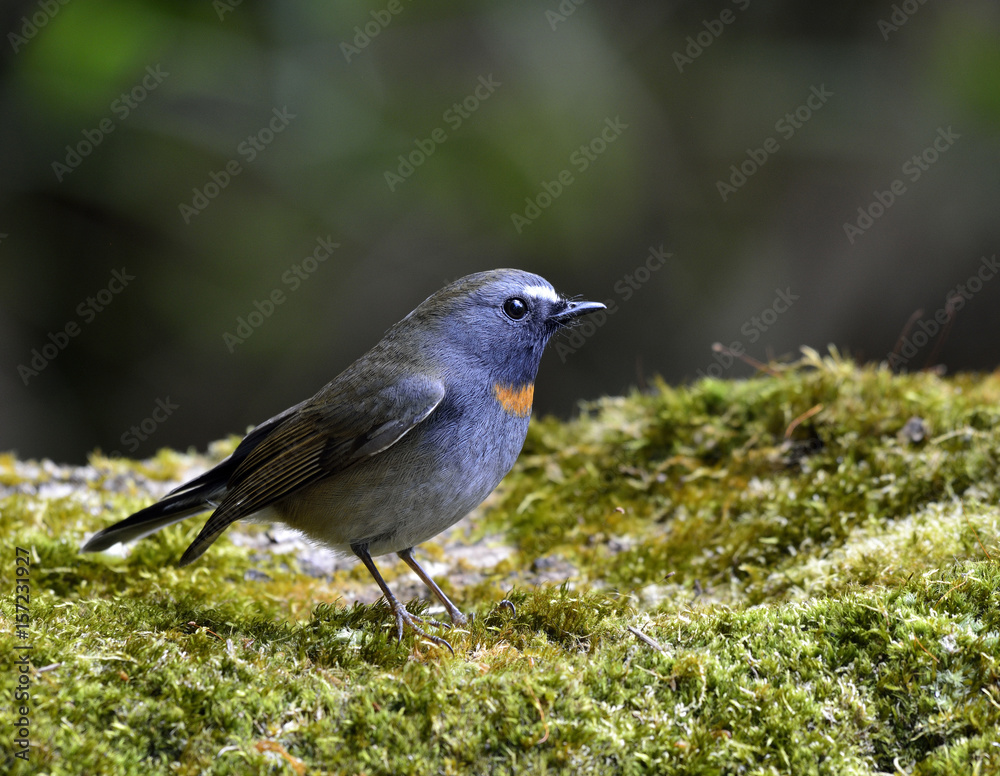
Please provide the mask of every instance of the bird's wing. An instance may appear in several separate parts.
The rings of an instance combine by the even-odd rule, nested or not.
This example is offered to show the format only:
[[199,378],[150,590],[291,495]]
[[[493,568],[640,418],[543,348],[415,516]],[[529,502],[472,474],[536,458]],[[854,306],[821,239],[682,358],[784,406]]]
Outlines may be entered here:
[[182,495],[202,495],[209,504],[212,497],[225,490],[231,479],[233,474],[245,458],[275,429],[309,403],[307,400],[286,410],[254,427],[244,438],[231,455],[211,469],[170,491],[167,496]]
[[198,558],[226,527],[234,521],[263,509],[311,483],[341,471],[358,462],[390,447],[431,414],[444,398],[445,388],[440,381],[425,375],[411,375],[388,381],[375,381],[382,386],[376,390],[345,390],[342,386],[345,381],[336,381],[275,426],[246,453],[229,478],[225,495],[199,535],[181,558],[180,565],[186,565]]

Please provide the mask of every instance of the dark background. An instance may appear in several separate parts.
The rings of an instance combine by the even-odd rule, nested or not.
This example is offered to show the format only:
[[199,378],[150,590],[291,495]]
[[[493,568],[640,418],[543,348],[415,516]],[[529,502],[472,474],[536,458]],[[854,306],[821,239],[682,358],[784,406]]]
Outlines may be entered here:
[[[163,446],[203,448],[310,395],[376,341],[385,329],[446,282],[473,271],[508,265],[539,272],[565,292],[616,303],[602,327],[546,355],[536,393],[536,411],[570,415],[579,399],[620,393],[658,373],[674,384],[704,375],[746,377],[750,367],[716,362],[712,342],[736,343],[759,360],[832,344],[862,360],[885,361],[915,311],[927,330],[952,291],[1000,249],[1000,10],[993,0],[816,3],[766,2],[501,3],[141,2],[5,2],[0,13],[0,450],[79,463],[94,449],[147,457]],[[916,336],[901,369],[993,370],[1000,359],[1000,276],[968,293],[944,342]],[[852,243],[843,229],[898,179],[906,190]],[[574,179],[520,233],[511,219],[565,169]],[[241,345],[223,339],[277,288],[285,298]],[[340,244],[296,289],[282,278],[313,251],[320,237]],[[444,140],[391,191],[385,176],[437,130]],[[717,185],[763,147],[775,151],[724,201]],[[195,216],[181,212],[233,159],[241,169]],[[953,138],[914,182],[903,166],[950,129]],[[584,171],[572,160],[610,123],[620,129]],[[783,120],[814,93],[818,97],[790,138]],[[641,271],[651,246],[673,254],[655,273]],[[266,137],[275,111],[286,116],[282,132]],[[458,122],[452,106],[468,99],[474,109]],[[250,160],[248,136],[270,141]],[[778,290],[797,299],[774,306]],[[124,269],[128,285],[111,282]]]

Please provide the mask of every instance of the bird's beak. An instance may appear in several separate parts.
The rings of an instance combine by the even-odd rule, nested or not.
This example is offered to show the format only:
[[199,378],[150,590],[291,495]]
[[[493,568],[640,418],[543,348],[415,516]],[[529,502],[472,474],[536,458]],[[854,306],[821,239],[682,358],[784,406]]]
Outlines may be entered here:
[[573,301],[565,300],[563,304],[566,305],[549,316],[549,321],[559,324],[565,324],[581,316],[600,310],[606,309],[606,305],[598,302],[582,301]]

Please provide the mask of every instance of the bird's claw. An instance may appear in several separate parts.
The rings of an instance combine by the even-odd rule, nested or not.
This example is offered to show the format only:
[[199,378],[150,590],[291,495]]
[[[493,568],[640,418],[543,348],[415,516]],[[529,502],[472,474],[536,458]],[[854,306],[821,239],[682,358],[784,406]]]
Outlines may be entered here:
[[497,605],[497,609],[506,608],[510,610],[512,617],[516,617],[516,608],[514,604],[510,601],[506,599],[502,599]]
[[454,649],[448,641],[438,636],[428,633],[420,625],[428,624],[437,627],[451,627],[434,619],[425,619],[410,613],[399,603],[394,610],[397,627],[397,639],[401,642],[403,638],[404,625],[408,625],[416,633],[435,644],[446,647],[454,657]]

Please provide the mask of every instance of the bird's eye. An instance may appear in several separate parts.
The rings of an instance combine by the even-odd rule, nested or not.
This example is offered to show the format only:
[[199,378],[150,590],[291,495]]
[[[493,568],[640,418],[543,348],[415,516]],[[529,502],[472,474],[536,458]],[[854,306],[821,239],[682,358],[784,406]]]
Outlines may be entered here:
[[516,321],[524,318],[528,311],[528,305],[524,300],[518,297],[512,297],[505,301],[502,308],[504,313],[511,319]]

